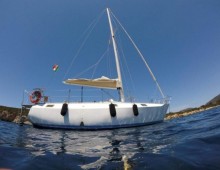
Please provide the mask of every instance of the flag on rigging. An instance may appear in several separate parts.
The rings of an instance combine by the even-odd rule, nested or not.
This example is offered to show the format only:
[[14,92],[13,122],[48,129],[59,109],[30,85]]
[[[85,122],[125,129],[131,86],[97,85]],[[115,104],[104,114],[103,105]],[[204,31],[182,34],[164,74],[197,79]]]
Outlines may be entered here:
[[52,69],[54,70],[52,71],[57,71],[59,67],[57,64],[55,64]]

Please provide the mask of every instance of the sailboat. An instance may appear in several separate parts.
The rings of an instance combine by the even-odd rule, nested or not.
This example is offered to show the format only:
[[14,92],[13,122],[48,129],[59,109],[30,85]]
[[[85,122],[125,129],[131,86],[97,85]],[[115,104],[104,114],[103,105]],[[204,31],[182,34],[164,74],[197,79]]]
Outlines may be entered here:
[[[103,76],[101,78],[93,79],[66,79],[63,83],[70,85],[74,85],[91,87],[103,89],[113,89],[118,90],[119,94],[119,101],[109,100],[110,101],[92,102],[70,102],[50,103],[52,102],[39,103],[42,97],[41,90],[38,89],[33,92],[30,97],[31,100],[34,104],[30,109],[28,116],[33,125],[37,127],[50,128],[76,129],[83,130],[88,130],[111,129],[118,128],[133,127],[147,125],[162,122],[169,106],[169,102],[167,100],[163,100],[163,102],[158,103],[130,102],[126,102],[125,99],[123,84],[120,67],[117,45],[113,28],[111,15],[112,13],[108,7],[106,10],[111,34],[111,38],[113,46],[114,51],[117,75],[117,78],[113,79]],[[165,98],[163,93],[155,77],[140,51],[125,30],[126,33],[133,44],[137,50],[148,69],[155,82],[161,93],[163,98]],[[124,27],[122,26],[122,27],[124,31]]]

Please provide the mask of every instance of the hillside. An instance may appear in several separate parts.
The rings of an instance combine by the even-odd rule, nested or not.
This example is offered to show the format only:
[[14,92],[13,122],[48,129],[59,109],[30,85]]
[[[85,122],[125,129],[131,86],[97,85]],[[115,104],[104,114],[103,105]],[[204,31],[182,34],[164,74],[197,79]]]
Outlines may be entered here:
[[[19,116],[21,112],[21,108],[17,108],[2,106],[0,106],[0,120],[12,122],[17,122],[20,117]],[[23,111],[23,116],[25,116],[26,117],[28,113],[28,111],[26,110]]]
[[[166,115],[165,119],[167,120],[170,119],[177,118],[193,114],[206,110],[207,110],[220,105],[220,94],[219,94],[204,105],[201,106],[197,108],[189,108],[182,110],[178,112],[171,112],[167,114]],[[20,118],[21,109],[19,108],[15,108],[3,106],[0,106],[0,120],[14,122],[19,122]],[[22,121],[27,121],[27,118],[28,110],[23,110],[23,117],[21,118],[25,119]]]
[[207,110],[220,105],[220,94],[219,94],[204,105],[201,106],[197,108],[189,108],[182,110],[178,112],[171,112],[167,114],[166,115],[165,119],[167,120],[170,119],[177,118],[193,114],[206,110]]
[[217,105],[215,104],[220,105],[220,94],[218,95],[209,101],[206,105]]

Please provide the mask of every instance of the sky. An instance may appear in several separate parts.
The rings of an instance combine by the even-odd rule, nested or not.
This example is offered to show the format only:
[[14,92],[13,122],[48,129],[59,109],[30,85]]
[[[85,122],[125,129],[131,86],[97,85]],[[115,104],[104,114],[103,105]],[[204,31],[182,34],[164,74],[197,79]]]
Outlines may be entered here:
[[[16,1],[0,0],[0,75],[1,79],[0,88],[0,105],[16,107],[20,107],[24,90],[29,91],[34,88],[39,87],[44,88],[52,97],[52,90],[58,97],[63,96],[57,93],[63,91],[67,92],[68,89],[79,91],[80,87],[67,86],[61,82],[66,78],[74,78],[78,74],[95,63],[108,49],[110,33],[106,15],[103,11],[108,7],[120,21],[129,33],[143,54],[151,68],[164,92],[167,96],[171,96],[171,102],[170,111],[177,111],[186,108],[193,107],[197,107],[204,104],[220,93],[220,0],[214,0],[121,0],[61,0],[24,0]],[[127,93],[131,93],[136,97],[137,101],[143,101],[151,99],[159,94],[147,70],[141,62],[135,51],[131,51],[131,44],[127,43],[120,43],[120,47],[124,47],[120,57],[121,61],[126,57],[126,64],[131,66],[131,70],[126,73],[122,73]],[[99,77],[108,73],[107,77],[114,78],[115,71],[108,71],[104,58],[100,65],[84,74],[83,78]],[[80,52],[79,50],[85,39],[85,31],[95,19],[101,17]],[[59,64],[59,69],[56,73],[52,69],[54,64]],[[109,60],[109,56],[113,57],[113,53],[109,52],[105,57]],[[120,35],[120,42],[129,40]],[[73,63],[71,63],[78,52],[77,58]],[[129,79],[134,81],[131,83],[126,83]],[[114,64],[110,61],[112,69]],[[131,86],[132,91],[127,90]],[[116,32],[120,32],[119,27]],[[133,78],[129,78],[131,73]]]

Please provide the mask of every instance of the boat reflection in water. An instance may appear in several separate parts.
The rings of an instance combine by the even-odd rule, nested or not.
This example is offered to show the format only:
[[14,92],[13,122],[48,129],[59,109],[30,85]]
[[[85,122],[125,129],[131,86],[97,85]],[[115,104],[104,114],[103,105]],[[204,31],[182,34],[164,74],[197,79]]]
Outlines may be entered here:
[[[158,150],[158,143],[156,143],[149,138],[148,141],[146,131],[143,127],[141,128],[118,129],[116,130],[90,131],[71,131],[57,130],[43,129],[27,128],[21,131],[21,134],[18,133],[17,138],[18,144],[23,146],[31,152],[32,157],[34,157],[36,167],[39,167],[38,163],[45,159],[49,165],[53,164],[54,167],[58,167],[63,166],[63,168],[73,167],[72,166],[84,169],[99,168],[104,167],[102,168],[109,167],[113,168],[120,167],[132,167],[132,160],[134,155],[138,153],[147,152],[154,152],[154,150]],[[57,162],[53,160],[58,160]]]
[[112,130],[92,131],[71,131],[61,130],[39,129],[28,126],[19,126],[12,123],[0,122],[1,135],[0,136],[0,151],[1,155],[0,162],[0,167],[11,169],[32,169],[36,170],[41,169],[121,169],[131,168],[136,169],[161,169],[162,166],[165,169],[220,169],[219,163],[220,161],[219,145],[220,137],[219,131],[220,107],[214,109],[196,114],[188,117],[166,121],[163,123],[149,126],[134,128],[124,128]]

